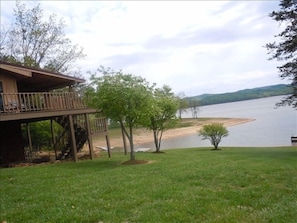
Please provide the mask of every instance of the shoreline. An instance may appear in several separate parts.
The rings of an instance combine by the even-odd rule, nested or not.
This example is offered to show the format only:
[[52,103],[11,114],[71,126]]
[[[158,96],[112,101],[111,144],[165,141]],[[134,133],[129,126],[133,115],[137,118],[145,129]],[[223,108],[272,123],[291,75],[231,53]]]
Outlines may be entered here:
[[[203,125],[213,123],[222,123],[225,127],[229,127],[233,126],[247,123],[255,120],[256,119],[238,118],[211,118],[206,121],[195,121],[192,126],[187,127],[183,127],[165,130],[163,133],[162,140],[177,138],[189,135],[196,134],[198,130],[200,130]],[[150,143],[154,143],[153,135],[152,131],[144,129],[136,129],[133,134],[134,145],[138,145]],[[93,137],[93,145],[95,149],[98,146],[106,146],[106,142],[104,137],[100,137],[94,133]],[[121,136],[117,136],[115,137],[110,137],[110,143],[111,147],[123,147],[123,141]]]

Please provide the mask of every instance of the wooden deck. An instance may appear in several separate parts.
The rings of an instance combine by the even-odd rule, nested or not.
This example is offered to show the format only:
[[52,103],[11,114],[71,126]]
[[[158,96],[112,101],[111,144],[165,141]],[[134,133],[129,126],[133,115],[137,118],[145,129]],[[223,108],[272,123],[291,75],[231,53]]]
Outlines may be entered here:
[[85,104],[82,100],[76,93],[62,92],[46,92],[42,93],[0,93],[0,113],[25,112],[41,111],[52,110],[58,110],[77,109],[86,108]]
[[48,117],[67,115],[71,115],[96,113],[96,109],[91,108],[87,107],[83,100],[77,93],[69,92],[34,92],[30,93],[26,92],[27,93],[0,93],[0,121],[8,121],[24,119],[40,119]]

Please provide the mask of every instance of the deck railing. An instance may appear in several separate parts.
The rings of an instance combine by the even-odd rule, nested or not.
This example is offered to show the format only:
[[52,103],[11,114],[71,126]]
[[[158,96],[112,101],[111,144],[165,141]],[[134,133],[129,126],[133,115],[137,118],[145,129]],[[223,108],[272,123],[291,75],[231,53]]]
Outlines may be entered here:
[[108,128],[107,122],[106,118],[97,118],[95,119],[90,121],[90,124],[91,132],[94,133],[106,132]]
[[53,92],[31,93],[25,92],[27,93],[0,93],[0,113],[22,112],[45,111],[65,110],[72,109],[77,109],[86,108],[86,106],[82,99],[76,93],[72,92]]
[[[106,132],[108,129],[107,119],[104,117],[99,117],[101,118],[90,119],[90,129],[91,133],[99,133]],[[76,120],[75,121],[79,126],[84,128],[85,129],[87,128],[86,123],[84,117],[80,116],[76,116]]]

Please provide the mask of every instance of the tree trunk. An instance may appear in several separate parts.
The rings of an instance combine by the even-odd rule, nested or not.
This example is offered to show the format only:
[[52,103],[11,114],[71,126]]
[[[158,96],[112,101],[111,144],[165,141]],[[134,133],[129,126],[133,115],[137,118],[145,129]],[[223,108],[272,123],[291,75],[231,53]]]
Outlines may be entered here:
[[158,138],[157,131],[158,130],[153,130],[154,139],[154,143],[156,148],[156,152],[159,152],[160,151]]
[[159,130],[161,131],[158,131],[157,136],[160,132],[160,135],[158,141],[158,152],[160,152],[161,144],[162,137],[163,133],[163,130]]
[[131,125],[130,124],[130,129],[129,127],[130,133],[129,139],[130,145],[130,150],[131,148],[130,155],[130,160],[135,160],[134,144],[133,141],[133,129]]
[[132,125],[129,125],[129,132],[128,134],[127,130],[122,122],[120,122],[122,128],[122,132],[124,144],[124,147],[126,147],[126,137],[128,138],[130,146],[130,151],[131,149],[130,156],[130,160],[135,160],[134,148],[133,139],[133,129]]
[[121,129],[123,142],[124,150],[125,155],[127,155],[127,145],[126,138],[122,124],[121,125]]

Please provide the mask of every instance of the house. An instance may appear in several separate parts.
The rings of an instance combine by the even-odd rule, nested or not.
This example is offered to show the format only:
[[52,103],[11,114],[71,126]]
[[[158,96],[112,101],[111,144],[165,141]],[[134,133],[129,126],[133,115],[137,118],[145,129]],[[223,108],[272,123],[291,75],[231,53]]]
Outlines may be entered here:
[[[62,158],[68,156],[72,157],[76,162],[78,159],[77,152],[81,150],[84,145],[87,141],[89,145],[90,159],[94,157],[92,141],[92,133],[98,133],[103,134],[106,138],[107,147],[110,148],[106,118],[100,118],[91,123],[89,119],[89,114],[97,113],[96,109],[87,107],[81,97],[73,90],[73,86],[78,83],[84,83],[83,79],[69,76],[44,70],[17,65],[0,61],[0,164],[4,164],[14,162],[20,162],[26,160],[27,156],[27,148],[32,151],[32,143],[30,132],[30,123],[43,120],[51,120],[51,123],[55,122],[60,124],[64,128],[63,135],[57,135],[52,129],[52,144],[56,152],[56,157]],[[66,142],[57,154],[57,147],[60,138],[67,138]],[[22,127],[26,129],[26,137],[23,136]],[[68,89],[67,93],[64,89]]]

